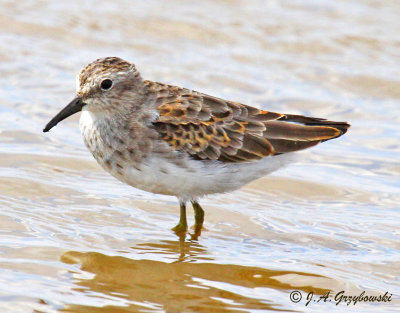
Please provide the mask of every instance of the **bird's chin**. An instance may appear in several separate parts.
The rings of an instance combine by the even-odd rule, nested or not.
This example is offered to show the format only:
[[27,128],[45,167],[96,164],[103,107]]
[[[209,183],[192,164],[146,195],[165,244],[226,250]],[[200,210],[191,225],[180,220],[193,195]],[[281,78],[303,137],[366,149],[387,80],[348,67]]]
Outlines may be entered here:
[[81,109],[82,113],[84,112],[89,113],[93,115],[100,116],[107,114],[108,111],[107,108],[98,104],[88,103]]

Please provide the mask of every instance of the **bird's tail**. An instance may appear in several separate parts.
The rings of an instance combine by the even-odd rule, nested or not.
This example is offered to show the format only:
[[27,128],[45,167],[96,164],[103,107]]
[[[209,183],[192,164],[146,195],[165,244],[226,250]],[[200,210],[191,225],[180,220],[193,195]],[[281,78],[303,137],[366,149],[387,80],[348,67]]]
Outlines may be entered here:
[[319,118],[307,117],[299,115],[291,115],[284,115],[278,119],[265,122],[267,129],[263,135],[272,145],[275,150],[275,154],[279,154],[301,150],[317,145],[318,143],[339,137],[346,133],[350,125],[346,122],[335,122]]

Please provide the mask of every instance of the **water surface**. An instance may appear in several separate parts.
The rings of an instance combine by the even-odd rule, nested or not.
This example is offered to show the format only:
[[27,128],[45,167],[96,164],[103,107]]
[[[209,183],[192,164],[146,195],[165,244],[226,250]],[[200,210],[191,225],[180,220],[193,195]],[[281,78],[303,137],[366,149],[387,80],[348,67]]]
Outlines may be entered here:
[[[400,303],[400,182],[400,43],[400,6],[397,1],[203,1],[198,3],[182,1],[87,1],[3,1],[0,16],[0,197],[0,306],[2,312],[257,312],[277,311],[400,312]],[[144,78],[179,85],[277,112],[309,115],[350,122],[353,126],[345,136],[301,153],[298,163],[252,183],[237,192],[210,197],[201,202],[206,211],[205,230],[199,240],[180,240],[169,230],[177,222],[179,211],[176,199],[148,193],[124,185],[101,170],[84,146],[77,125],[78,116],[66,120],[48,134],[42,134],[43,125],[74,97],[76,73],[88,62],[103,56],[119,56],[136,63]],[[392,293],[391,303],[360,303],[353,305],[311,302],[306,308],[304,298],[311,291],[318,295],[342,291],[355,296],[364,290],[369,294]],[[288,294],[298,289],[304,297],[299,303],[292,303]]]

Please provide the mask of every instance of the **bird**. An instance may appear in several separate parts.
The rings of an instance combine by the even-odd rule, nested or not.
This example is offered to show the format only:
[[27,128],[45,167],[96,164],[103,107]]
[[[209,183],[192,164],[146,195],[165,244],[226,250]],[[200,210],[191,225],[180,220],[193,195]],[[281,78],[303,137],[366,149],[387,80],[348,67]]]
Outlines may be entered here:
[[106,57],[95,60],[84,67],[77,76],[77,90],[75,98],[49,121],[42,132],[47,132],[63,120],[76,113],[81,112],[79,126],[86,146],[100,166],[123,183],[149,192],[177,197],[180,205],[180,216],[178,224],[173,229],[177,235],[187,234],[186,204],[191,201],[195,216],[194,234],[197,238],[201,233],[204,221],[204,211],[198,200],[206,195],[231,192],[292,162],[294,153],[345,134],[350,126],[347,122],[337,122],[319,118],[267,111],[237,102],[220,98],[185,88],[143,79],[135,65],[118,57]]

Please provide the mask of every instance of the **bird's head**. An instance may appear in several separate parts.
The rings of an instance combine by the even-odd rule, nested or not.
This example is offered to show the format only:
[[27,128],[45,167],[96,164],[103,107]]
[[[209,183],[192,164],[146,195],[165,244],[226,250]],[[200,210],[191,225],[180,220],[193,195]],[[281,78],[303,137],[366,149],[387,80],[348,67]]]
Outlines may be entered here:
[[137,103],[142,94],[144,84],[142,79],[134,64],[128,62],[116,57],[105,57],[97,60],[89,64],[81,70],[77,77],[77,92],[76,97],[47,124],[43,131],[47,132],[59,122],[76,113],[83,110],[87,110],[96,113],[102,113],[119,110],[132,104]]

